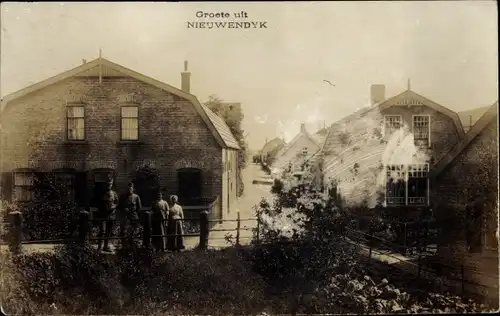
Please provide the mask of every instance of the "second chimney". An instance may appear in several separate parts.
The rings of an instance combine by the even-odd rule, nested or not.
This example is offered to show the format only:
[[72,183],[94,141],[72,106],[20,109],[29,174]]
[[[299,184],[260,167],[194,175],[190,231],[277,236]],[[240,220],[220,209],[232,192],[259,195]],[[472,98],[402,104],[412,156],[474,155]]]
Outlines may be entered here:
[[181,90],[185,92],[190,93],[190,77],[191,73],[189,72],[188,71],[188,61],[184,61],[184,70],[181,74]]
[[305,133],[306,131],[305,123],[301,123],[300,131],[301,133]]
[[374,105],[383,102],[385,99],[385,85],[381,84],[375,84],[371,86],[371,105]]

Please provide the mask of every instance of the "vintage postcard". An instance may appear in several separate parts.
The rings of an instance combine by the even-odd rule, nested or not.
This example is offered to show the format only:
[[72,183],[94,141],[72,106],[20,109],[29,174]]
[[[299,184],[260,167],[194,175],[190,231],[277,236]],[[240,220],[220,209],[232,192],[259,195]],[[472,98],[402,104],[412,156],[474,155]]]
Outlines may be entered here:
[[458,313],[497,311],[499,303],[498,128],[498,17],[496,1],[174,2],[1,2],[0,219],[0,304],[2,315],[223,315]]

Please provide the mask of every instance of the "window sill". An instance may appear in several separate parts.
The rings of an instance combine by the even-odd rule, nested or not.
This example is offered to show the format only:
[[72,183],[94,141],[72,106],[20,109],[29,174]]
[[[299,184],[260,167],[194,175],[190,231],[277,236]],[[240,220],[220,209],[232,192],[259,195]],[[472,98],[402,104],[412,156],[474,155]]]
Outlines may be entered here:
[[87,145],[90,143],[86,140],[67,140],[63,143],[68,144],[74,144]]
[[119,145],[143,145],[144,143],[144,142],[137,140],[121,140],[116,143]]

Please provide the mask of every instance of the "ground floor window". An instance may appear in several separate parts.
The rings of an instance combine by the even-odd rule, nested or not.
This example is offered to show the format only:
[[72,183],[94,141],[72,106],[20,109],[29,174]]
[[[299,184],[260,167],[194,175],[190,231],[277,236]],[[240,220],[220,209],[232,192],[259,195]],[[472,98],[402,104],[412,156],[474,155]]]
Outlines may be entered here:
[[13,200],[17,202],[28,202],[33,200],[34,190],[34,181],[35,173],[31,171],[17,171],[13,173],[14,180],[13,183]]
[[386,205],[398,205],[405,206],[416,205],[423,206],[429,204],[429,182],[428,173],[429,169],[428,164],[412,164],[410,165],[386,165],[386,172],[387,177],[386,184],[386,195],[385,197]]
[[54,184],[58,191],[60,196],[61,202],[72,203],[75,201],[75,174],[72,172],[54,172]]

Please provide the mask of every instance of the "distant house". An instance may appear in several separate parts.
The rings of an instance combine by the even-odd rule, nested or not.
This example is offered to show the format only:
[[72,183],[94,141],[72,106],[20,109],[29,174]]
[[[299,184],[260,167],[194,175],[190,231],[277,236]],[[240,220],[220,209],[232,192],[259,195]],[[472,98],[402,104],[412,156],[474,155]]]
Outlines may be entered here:
[[260,159],[261,161],[266,163],[267,164],[276,157],[277,153],[286,146],[286,144],[284,140],[280,138],[276,137],[270,141],[266,142],[262,149],[260,151]]
[[363,108],[331,125],[322,150],[322,182],[328,190],[333,190],[342,197],[343,201],[349,205],[364,204],[370,207],[378,205],[390,207],[426,206],[430,204],[430,184],[428,174],[435,162],[440,160],[447,152],[463,138],[464,132],[458,114],[414,92],[409,89],[393,97],[385,99],[385,85],[372,85],[371,90],[372,106]]
[[498,222],[498,121],[498,101],[494,105],[490,106],[487,110],[472,127],[463,140],[454,146],[435,166],[430,175],[433,180],[433,188],[432,193],[433,201],[437,206],[435,212],[441,211],[439,205],[453,206],[463,210],[464,206],[473,201],[481,199],[487,215],[483,225],[478,225],[478,230],[482,229],[482,244],[488,247],[497,247]]
[[182,205],[206,205],[216,200],[218,204],[213,210],[213,216],[220,218],[229,211],[236,200],[235,175],[239,146],[225,122],[202,104],[190,92],[190,74],[187,70],[187,61],[181,76],[181,90],[102,58],[98,58],[2,98],[2,110],[0,119],[2,127],[2,154],[1,161],[3,198],[22,204],[31,201],[35,181],[48,181],[58,187],[68,201],[80,206],[95,206],[108,179],[114,179],[115,188],[120,192],[125,192],[129,181],[135,181],[137,191],[146,206],[151,205],[158,189],[165,189],[165,195],[177,194]]
[[306,168],[309,163],[309,159],[320,150],[325,135],[311,134],[306,130],[305,124],[301,124],[300,132],[282,149],[278,153],[275,160],[271,166],[273,175],[279,177],[283,171],[288,170],[295,173],[299,173],[303,171],[305,166]]
[[469,110],[457,112],[458,115],[461,121],[464,128],[464,132],[468,132],[473,125],[486,113],[491,106],[486,106],[482,107],[476,108]]

